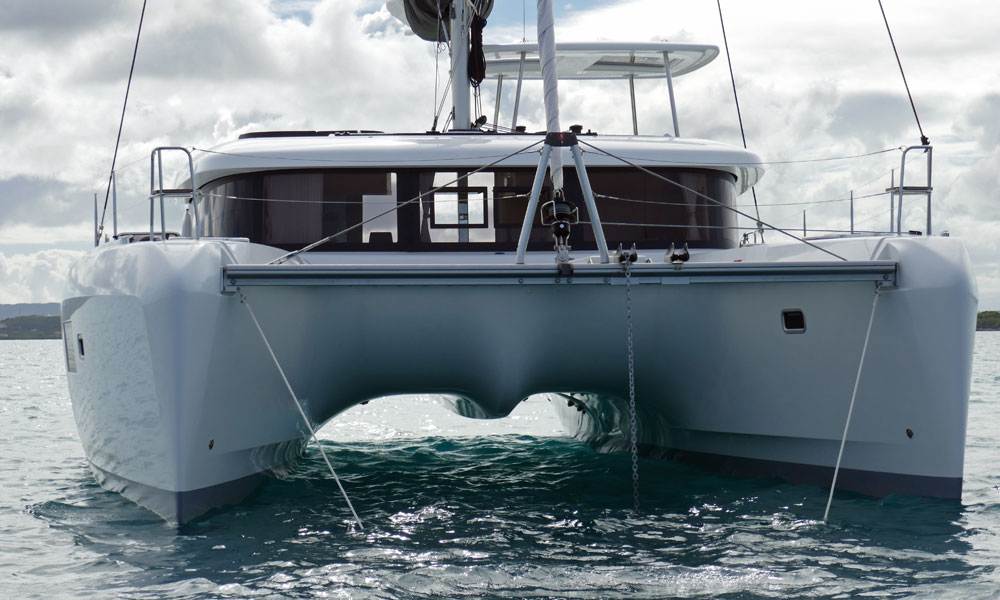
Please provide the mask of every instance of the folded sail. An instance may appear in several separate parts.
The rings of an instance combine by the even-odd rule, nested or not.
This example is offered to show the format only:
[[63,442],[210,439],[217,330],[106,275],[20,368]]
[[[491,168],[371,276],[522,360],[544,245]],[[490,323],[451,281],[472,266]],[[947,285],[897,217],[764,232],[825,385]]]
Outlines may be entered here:
[[[385,5],[392,15],[407,25],[419,37],[425,40],[435,42],[449,39],[452,0],[389,0]],[[484,18],[490,14],[493,6],[493,0],[481,0],[469,2],[472,9],[471,13],[475,13]]]

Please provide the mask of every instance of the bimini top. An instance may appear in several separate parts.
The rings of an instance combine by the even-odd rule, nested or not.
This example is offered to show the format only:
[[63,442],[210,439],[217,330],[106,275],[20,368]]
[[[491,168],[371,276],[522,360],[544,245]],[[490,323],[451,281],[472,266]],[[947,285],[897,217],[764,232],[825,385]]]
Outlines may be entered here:
[[[710,63],[719,53],[718,47],[711,45],[662,42],[644,43],[600,42],[582,43],[556,43],[558,78],[563,80],[572,79],[616,79],[632,77],[638,78],[665,78],[665,55],[669,57],[671,78],[689,73]],[[499,75],[516,78],[520,74],[523,53],[523,78],[528,79],[541,79],[541,72],[537,43],[519,43],[517,44],[487,45],[483,47],[486,60],[486,77],[495,78]]]

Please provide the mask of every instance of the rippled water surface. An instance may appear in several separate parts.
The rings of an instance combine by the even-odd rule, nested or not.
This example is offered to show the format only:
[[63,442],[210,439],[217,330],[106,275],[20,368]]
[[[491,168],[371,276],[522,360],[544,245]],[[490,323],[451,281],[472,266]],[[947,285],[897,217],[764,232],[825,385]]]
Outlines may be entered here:
[[1000,598],[1000,418],[1000,333],[977,334],[963,499],[961,503],[901,496],[879,500],[842,493],[835,498],[829,525],[819,522],[827,499],[825,490],[773,481],[721,477],[667,462],[640,459],[642,517],[632,515],[631,464],[626,454],[601,455],[565,436],[546,401],[527,402],[505,420],[480,422],[456,417],[429,399],[385,399],[351,410],[319,434],[366,525],[363,532],[356,527],[316,448],[310,447],[302,467],[286,480],[271,480],[242,505],[223,509],[179,530],[94,483],[76,436],[59,341],[0,341],[0,598],[486,598],[787,598]]

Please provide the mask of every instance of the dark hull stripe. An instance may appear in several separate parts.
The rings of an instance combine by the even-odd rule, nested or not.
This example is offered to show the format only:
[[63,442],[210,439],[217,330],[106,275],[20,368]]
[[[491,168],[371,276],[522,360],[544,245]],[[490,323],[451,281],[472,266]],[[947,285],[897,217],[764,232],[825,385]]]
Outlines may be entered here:
[[[811,485],[829,489],[834,471],[833,467],[714,454],[656,447],[644,447],[643,454],[647,456],[671,459],[682,463],[707,469],[725,475],[756,478],[765,477],[781,478],[792,483]],[[938,477],[851,469],[842,467],[838,475],[837,490],[851,491],[877,497],[883,497],[893,493],[900,493],[957,500],[961,498],[962,477]]]
[[268,476],[262,472],[224,483],[195,490],[179,492],[166,490],[132,481],[113,474],[98,467],[91,465],[97,479],[102,487],[121,494],[130,500],[152,511],[172,524],[183,524],[214,508],[229,504],[237,504],[251,494]]

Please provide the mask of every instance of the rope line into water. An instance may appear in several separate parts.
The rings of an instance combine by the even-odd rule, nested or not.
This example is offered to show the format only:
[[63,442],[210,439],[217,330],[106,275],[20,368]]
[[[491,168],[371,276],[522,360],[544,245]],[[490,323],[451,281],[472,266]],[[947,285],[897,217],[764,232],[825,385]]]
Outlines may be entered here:
[[841,465],[843,453],[855,403],[856,397],[863,368],[873,322],[878,301],[880,294],[880,288],[876,285],[872,307],[864,341],[856,377],[842,437],[835,467],[829,495],[823,518],[823,523],[827,522],[828,517]]
[[348,506],[359,528],[363,531],[364,527],[347,493],[335,471],[325,451],[319,441],[309,419],[288,380],[246,297],[241,288],[236,288],[242,303],[245,306],[271,357],[278,371],[302,418],[303,422],[308,430],[311,438],[321,453],[322,457],[334,479]]

